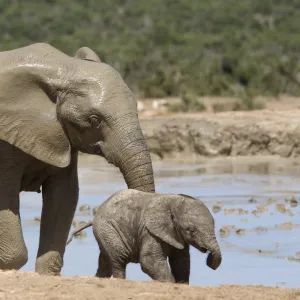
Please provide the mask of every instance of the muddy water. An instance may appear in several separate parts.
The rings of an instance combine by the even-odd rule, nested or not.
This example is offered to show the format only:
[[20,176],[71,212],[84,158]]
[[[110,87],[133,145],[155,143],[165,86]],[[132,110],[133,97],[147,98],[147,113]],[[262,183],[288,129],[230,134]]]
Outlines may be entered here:
[[[154,162],[157,192],[168,193],[184,193],[198,198],[205,202],[215,217],[217,237],[223,254],[223,261],[221,267],[214,272],[205,265],[206,255],[199,252],[192,247],[191,252],[191,284],[215,286],[222,284],[259,284],[273,286],[300,287],[299,275],[300,263],[300,206],[296,204],[300,197],[300,168],[297,162],[275,158],[235,159],[212,160],[195,164],[188,164],[169,162]],[[79,173],[80,183],[80,202],[78,208],[83,204],[87,204],[93,207],[100,204],[115,191],[127,188],[118,170],[99,159],[81,157]],[[67,247],[62,275],[73,275],[92,276],[96,273],[99,250],[90,227],[86,231],[86,237],[82,239],[77,238]],[[29,252],[29,262],[22,269],[33,271],[38,244],[39,224],[33,219],[41,214],[41,195],[34,193],[21,193],[21,213],[25,239]],[[134,280],[149,280],[149,277],[142,272],[139,265],[131,264],[127,268],[127,278]],[[92,215],[85,215],[78,209],[75,220],[80,221],[87,221],[91,219]]]

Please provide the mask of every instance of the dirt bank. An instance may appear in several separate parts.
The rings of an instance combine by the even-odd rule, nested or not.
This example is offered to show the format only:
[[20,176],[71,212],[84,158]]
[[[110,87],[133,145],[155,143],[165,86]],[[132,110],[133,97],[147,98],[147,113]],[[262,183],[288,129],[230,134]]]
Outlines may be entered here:
[[80,300],[104,300],[109,299],[113,300],[142,299],[153,299],[166,300],[170,299],[187,300],[191,299],[204,300],[226,299],[235,300],[262,299],[275,300],[279,300],[283,299],[288,300],[300,299],[300,289],[294,289],[272,288],[260,286],[248,286],[226,285],[217,288],[205,287],[198,287],[170,284],[165,284],[154,282],[139,282],[110,279],[102,280],[96,278],[82,277],[52,277],[40,276],[35,273],[29,273],[9,271],[0,273],[0,299],[15,300],[41,300],[56,300],[65,299]]
[[284,110],[278,111],[266,110],[246,112],[231,112],[213,113],[185,114],[169,115],[161,117],[147,117],[142,114],[140,116],[142,128],[151,152],[157,157],[170,159],[179,158],[186,158],[192,159],[204,157],[235,156],[266,156],[275,155],[283,157],[298,157],[300,153],[300,110],[295,109],[291,110]]

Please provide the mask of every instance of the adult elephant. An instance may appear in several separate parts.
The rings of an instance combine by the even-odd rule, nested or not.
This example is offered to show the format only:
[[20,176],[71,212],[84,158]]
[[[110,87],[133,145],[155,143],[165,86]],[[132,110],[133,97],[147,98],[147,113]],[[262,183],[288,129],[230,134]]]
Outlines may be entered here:
[[98,56],[90,49],[86,47],[80,48],[73,58],[47,44],[39,43],[17,49],[0,53],[0,191],[1,195],[0,206],[0,269],[20,269],[27,261],[28,255],[22,232],[19,213],[19,192],[24,191],[39,191],[42,186],[43,203],[39,246],[35,269],[39,274],[59,275],[62,267],[66,242],[78,200],[78,192],[77,157],[78,151],[105,157],[107,161],[120,169],[129,188],[151,192],[155,191],[151,158],[139,124],[136,100],[118,72],[108,65],[101,62]]

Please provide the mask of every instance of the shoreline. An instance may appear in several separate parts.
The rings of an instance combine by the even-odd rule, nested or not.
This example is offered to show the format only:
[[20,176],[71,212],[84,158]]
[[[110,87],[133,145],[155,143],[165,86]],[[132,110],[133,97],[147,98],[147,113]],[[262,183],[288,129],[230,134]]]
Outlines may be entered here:
[[177,299],[184,299],[188,300],[193,299],[208,299],[212,300],[223,299],[237,300],[264,299],[272,300],[289,299],[300,299],[300,289],[293,289],[278,287],[242,285],[223,285],[216,287],[209,287],[191,286],[180,284],[174,284],[155,282],[140,282],[128,280],[106,279],[101,279],[90,277],[72,277],[42,276],[33,272],[8,271],[4,272],[0,272],[0,299],[23,300],[23,299],[34,300],[66,299],[71,300],[125,299],[144,299],[155,300],[162,299],[166,300]]

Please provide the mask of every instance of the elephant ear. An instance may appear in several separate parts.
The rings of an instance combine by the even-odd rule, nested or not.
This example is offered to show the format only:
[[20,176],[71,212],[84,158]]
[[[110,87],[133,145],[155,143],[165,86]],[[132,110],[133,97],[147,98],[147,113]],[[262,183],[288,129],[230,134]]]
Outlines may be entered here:
[[94,51],[87,47],[82,47],[78,49],[75,55],[75,58],[77,58],[90,61],[97,62],[101,62],[100,58],[98,56]]
[[65,167],[69,165],[71,156],[70,152],[71,148],[67,137],[63,129],[56,116],[56,104],[51,101],[48,96],[38,84],[32,82],[29,77],[21,76],[14,76],[14,79],[8,78],[6,79],[8,83],[6,86],[1,86],[0,93],[0,139],[5,141],[15,146],[24,152],[48,164],[59,167]]
[[178,249],[184,249],[184,242],[178,234],[174,226],[171,211],[169,200],[166,198],[160,198],[158,199],[152,200],[145,212],[145,225],[149,232],[153,235],[157,237],[165,242],[170,245]]

